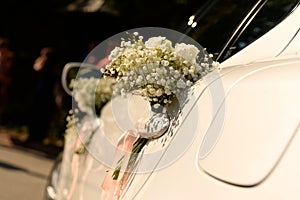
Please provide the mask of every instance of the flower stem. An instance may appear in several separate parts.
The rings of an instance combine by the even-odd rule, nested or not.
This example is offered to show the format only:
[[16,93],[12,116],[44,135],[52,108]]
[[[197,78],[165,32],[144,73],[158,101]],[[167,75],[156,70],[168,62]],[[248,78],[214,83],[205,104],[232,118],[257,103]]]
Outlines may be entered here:
[[127,169],[130,169],[135,162],[138,156],[138,153],[140,153],[144,146],[148,143],[149,139],[140,137],[140,138],[137,139],[133,145],[133,147],[128,163]]
[[[129,159],[126,169],[126,171],[128,171],[132,170],[132,168],[138,156],[138,155],[146,144],[148,143],[149,139],[140,137],[134,142],[133,146]],[[123,160],[125,156],[122,156],[118,162],[117,164],[118,164],[114,171],[112,176],[113,180],[117,180],[119,176],[121,169],[121,165],[122,167]]]

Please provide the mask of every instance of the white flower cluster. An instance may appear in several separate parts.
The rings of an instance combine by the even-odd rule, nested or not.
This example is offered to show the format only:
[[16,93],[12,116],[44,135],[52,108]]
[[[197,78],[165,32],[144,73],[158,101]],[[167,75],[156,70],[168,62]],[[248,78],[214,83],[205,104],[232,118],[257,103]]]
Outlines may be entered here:
[[74,109],[69,110],[68,116],[66,118],[66,123],[67,121],[65,133],[66,135],[70,135],[78,132],[77,131],[76,125],[80,124],[79,120],[76,116],[78,113],[79,112],[78,109]]
[[213,70],[218,68],[218,63],[212,60],[212,55],[207,53],[205,49],[200,50],[194,45],[182,43],[176,43],[174,47],[172,46],[172,42],[164,37],[159,36],[150,38],[145,42],[143,42],[143,37],[136,32],[134,32],[131,38],[130,37],[127,41],[123,38],[120,46],[115,48],[111,53],[109,57],[111,62],[107,65],[103,71],[105,77],[116,77],[117,83],[114,92],[117,94],[125,95],[130,92],[134,92],[146,97],[149,101],[163,105],[170,103],[175,96],[185,90]]
[[113,91],[113,86],[115,82],[115,79],[111,78],[101,79],[93,77],[89,77],[91,78],[78,78],[74,80],[72,80],[70,85],[73,90],[73,96],[77,104],[80,111],[85,113],[89,115],[92,115],[94,111],[95,106],[97,107],[96,108],[100,109],[111,99]]

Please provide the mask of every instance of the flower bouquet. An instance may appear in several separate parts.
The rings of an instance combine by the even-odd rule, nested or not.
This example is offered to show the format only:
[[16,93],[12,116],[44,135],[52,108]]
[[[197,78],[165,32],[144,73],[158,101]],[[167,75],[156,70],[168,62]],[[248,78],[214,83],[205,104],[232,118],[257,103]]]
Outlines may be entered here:
[[[153,114],[149,118],[137,120],[136,129],[126,131],[120,139],[118,143],[118,150],[122,153],[116,153],[115,158],[114,168],[108,171],[103,183],[102,188],[106,194],[101,199],[109,199],[113,195],[119,199],[127,184],[130,176],[136,166],[137,159],[147,144],[165,134],[170,127],[170,121],[176,120],[181,110],[188,100],[187,96],[187,92],[195,83],[214,70],[218,70],[218,63],[212,60],[213,55],[206,52],[206,49],[199,49],[194,44],[178,43],[173,44],[171,40],[161,36],[149,37],[144,43],[144,37],[137,32],[127,33],[128,38],[121,38],[121,44],[113,49],[109,56],[110,62],[102,70],[104,79],[115,78],[113,96],[122,96],[126,97],[129,94],[139,95],[149,102]],[[128,157],[125,152],[130,152]]]
[[[86,118],[94,118],[93,115],[95,114],[100,115],[102,109],[105,104],[111,100],[113,91],[113,86],[116,80],[112,78],[101,79],[94,77],[79,77],[79,78],[71,80],[70,86],[73,90],[73,97],[75,101],[76,105],[76,109],[74,109],[69,113],[71,114],[67,119],[68,123],[66,133],[75,128],[75,130],[79,129],[83,125],[78,122],[84,120],[80,119],[82,115]],[[84,138],[84,143],[74,152],[80,154],[85,152],[86,148],[89,144],[93,136],[93,131],[87,136],[80,136],[83,141]]]
[[[70,110],[66,120],[67,122],[65,133],[65,143],[63,157],[64,157],[62,166],[69,166],[69,168],[64,167],[61,172],[65,176],[71,178],[66,181],[61,181],[60,184],[58,193],[59,199],[73,199],[75,195],[84,195],[84,185],[89,173],[91,173],[94,159],[91,154],[87,151],[93,138],[94,138],[100,126],[99,119],[102,108],[111,100],[113,88],[113,84],[115,83],[115,79],[111,78],[103,79],[96,77],[94,72],[100,72],[93,70],[92,72],[90,68],[85,68],[84,71],[89,72],[91,76],[88,76],[78,73],[76,78],[71,80],[69,87],[72,89],[73,103],[73,109]],[[79,190],[79,194],[75,192]],[[66,193],[66,188],[68,192]]]

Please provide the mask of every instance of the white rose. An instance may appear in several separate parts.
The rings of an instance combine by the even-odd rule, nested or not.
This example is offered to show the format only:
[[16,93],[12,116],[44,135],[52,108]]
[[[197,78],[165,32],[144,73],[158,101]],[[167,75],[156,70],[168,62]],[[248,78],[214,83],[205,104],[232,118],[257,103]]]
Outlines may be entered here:
[[195,63],[196,61],[197,56],[199,52],[199,50],[196,46],[189,44],[181,43],[179,43],[175,45],[175,49],[174,53],[178,56],[182,57],[183,59],[192,63]]
[[163,50],[168,50],[172,49],[172,43],[171,41],[166,39],[166,37],[163,37],[159,36],[157,37],[152,37],[148,39],[145,43],[145,46],[148,48],[159,48]]

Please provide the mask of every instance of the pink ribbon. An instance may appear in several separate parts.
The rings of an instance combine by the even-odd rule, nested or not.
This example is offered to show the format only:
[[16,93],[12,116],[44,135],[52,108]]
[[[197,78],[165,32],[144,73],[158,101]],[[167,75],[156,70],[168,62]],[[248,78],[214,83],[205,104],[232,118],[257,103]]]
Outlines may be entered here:
[[117,167],[121,167],[121,169],[126,169],[128,162],[133,146],[134,143],[137,139],[138,138],[136,130],[128,130],[122,135],[118,141],[117,148],[117,149],[114,155],[113,161],[112,168],[108,170],[103,182],[101,186],[102,189],[101,200],[108,200],[112,198],[113,196],[118,200],[119,200],[120,197],[128,182],[129,176],[130,178],[131,172],[129,171],[120,171],[116,179],[115,176],[114,171],[115,171]]

